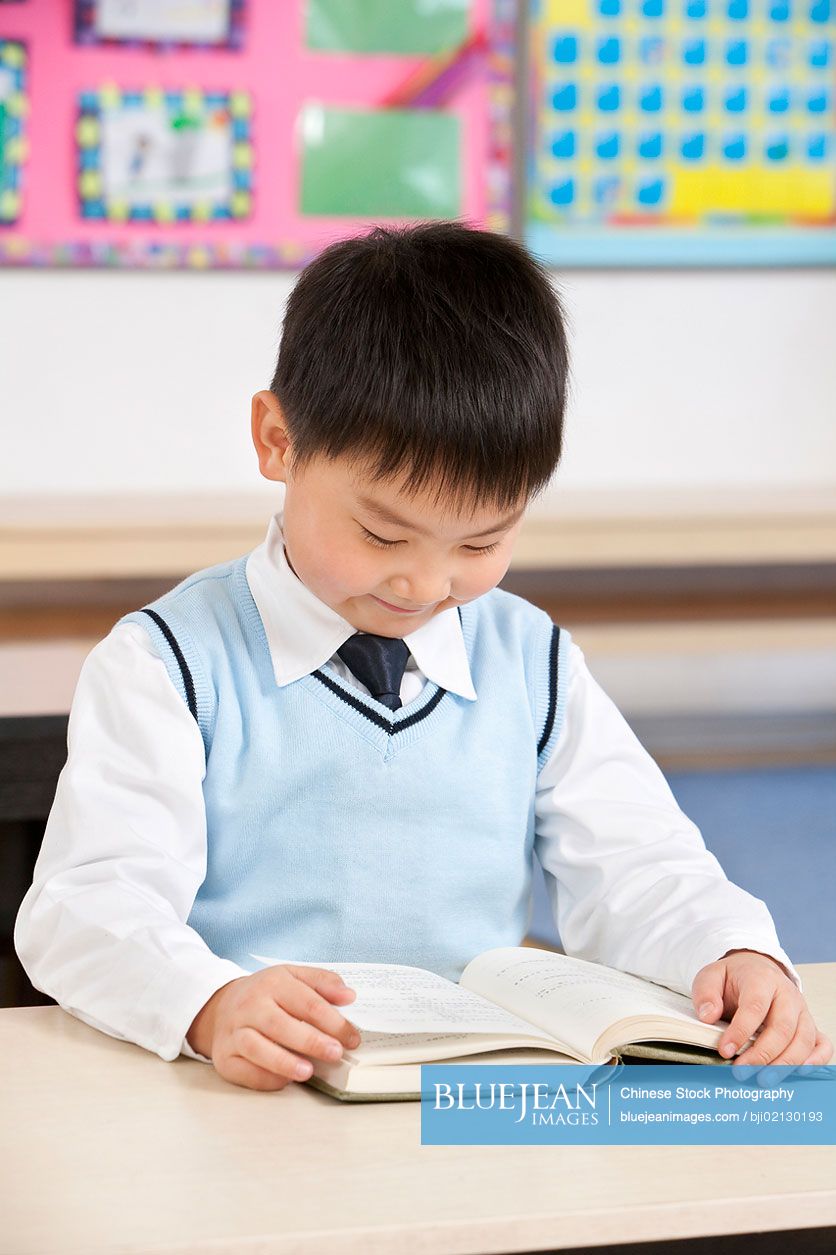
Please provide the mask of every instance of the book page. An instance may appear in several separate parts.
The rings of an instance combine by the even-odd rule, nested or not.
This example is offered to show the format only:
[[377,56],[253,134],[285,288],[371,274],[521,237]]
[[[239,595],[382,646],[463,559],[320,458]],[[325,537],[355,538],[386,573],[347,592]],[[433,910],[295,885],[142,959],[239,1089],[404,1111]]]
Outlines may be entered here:
[[427,1033],[443,1032],[509,1034],[542,1037],[543,1030],[494,1004],[488,997],[466,989],[428,970],[406,965],[370,963],[299,962],[291,958],[276,959],[250,955],[267,966],[282,963],[320,967],[337,972],[357,995],[354,1001],[339,1007],[340,1012],[361,1030],[367,1029],[390,1033],[400,1032]]
[[577,1062],[572,1057],[554,1049],[537,1048],[536,1042],[547,1038],[530,1039],[530,1044],[524,1050],[525,1038],[495,1033],[486,1034],[445,1032],[433,1033],[383,1033],[372,1030],[364,1030],[361,1045],[353,1050],[346,1049],[343,1056],[346,1061],[366,1066],[376,1064],[428,1062],[442,1060],[457,1060],[498,1055],[505,1056],[515,1051],[527,1054],[535,1064],[554,1061],[569,1063]]
[[[600,964],[530,947],[504,947],[488,951],[474,958],[464,970],[461,979],[463,985],[544,1029],[547,1034],[590,1057],[596,1042],[605,1030],[622,1019],[644,1017],[657,1021],[661,1017],[681,1026],[684,1033],[693,1025],[705,1028],[696,1015],[690,998],[636,976]],[[722,1028],[726,1023],[722,1021],[712,1026]]]

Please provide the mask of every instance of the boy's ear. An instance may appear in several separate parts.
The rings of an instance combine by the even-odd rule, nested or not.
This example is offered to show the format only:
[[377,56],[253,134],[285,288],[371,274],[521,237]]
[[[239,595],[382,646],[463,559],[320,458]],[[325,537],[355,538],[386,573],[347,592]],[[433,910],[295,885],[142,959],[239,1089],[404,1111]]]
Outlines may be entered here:
[[290,437],[279,401],[270,390],[262,390],[253,395],[251,424],[252,438],[258,457],[260,473],[266,478],[278,482],[287,482],[287,465],[290,459]]

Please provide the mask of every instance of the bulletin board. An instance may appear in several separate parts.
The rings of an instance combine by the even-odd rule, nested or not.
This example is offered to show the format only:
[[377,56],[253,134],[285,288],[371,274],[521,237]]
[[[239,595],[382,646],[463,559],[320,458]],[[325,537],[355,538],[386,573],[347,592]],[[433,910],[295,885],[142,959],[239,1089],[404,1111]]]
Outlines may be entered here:
[[525,241],[540,258],[557,265],[684,264],[807,264],[836,262],[836,0],[534,0],[529,23]]
[[0,4],[0,265],[265,268],[302,266],[326,244],[382,222],[457,218],[498,231],[509,229],[511,209],[511,113],[514,0],[177,0],[22,0]]

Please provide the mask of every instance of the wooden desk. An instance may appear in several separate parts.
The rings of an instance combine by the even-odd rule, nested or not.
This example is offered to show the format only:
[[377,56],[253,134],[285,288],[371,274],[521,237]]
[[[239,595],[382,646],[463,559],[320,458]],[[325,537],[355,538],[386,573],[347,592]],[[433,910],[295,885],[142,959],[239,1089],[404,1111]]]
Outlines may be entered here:
[[[632,1250],[623,1244],[705,1236],[712,1240],[699,1251],[755,1250],[749,1242],[720,1235],[758,1234],[757,1251],[831,1251],[836,1222],[836,1147],[421,1147],[419,1103],[341,1105],[303,1085],[272,1095],[226,1084],[209,1066],[183,1058],[169,1064],[140,1048],[102,1035],[55,1007],[0,1009],[0,1251],[5,1255],[152,1253],[187,1255],[369,1255],[541,1251],[613,1245],[614,1252]],[[821,1027],[836,1038],[836,964],[801,965],[806,994]],[[775,1231],[795,1230],[789,1242]]]

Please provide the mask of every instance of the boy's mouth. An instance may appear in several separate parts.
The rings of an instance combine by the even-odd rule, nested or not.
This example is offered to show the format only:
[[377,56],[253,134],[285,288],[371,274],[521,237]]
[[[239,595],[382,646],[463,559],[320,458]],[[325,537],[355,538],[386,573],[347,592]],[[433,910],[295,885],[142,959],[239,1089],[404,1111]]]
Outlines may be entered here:
[[432,607],[405,608],[393,605],[373,595],[369,595],[379,604],[390,611],[403,614],[421,614]]

